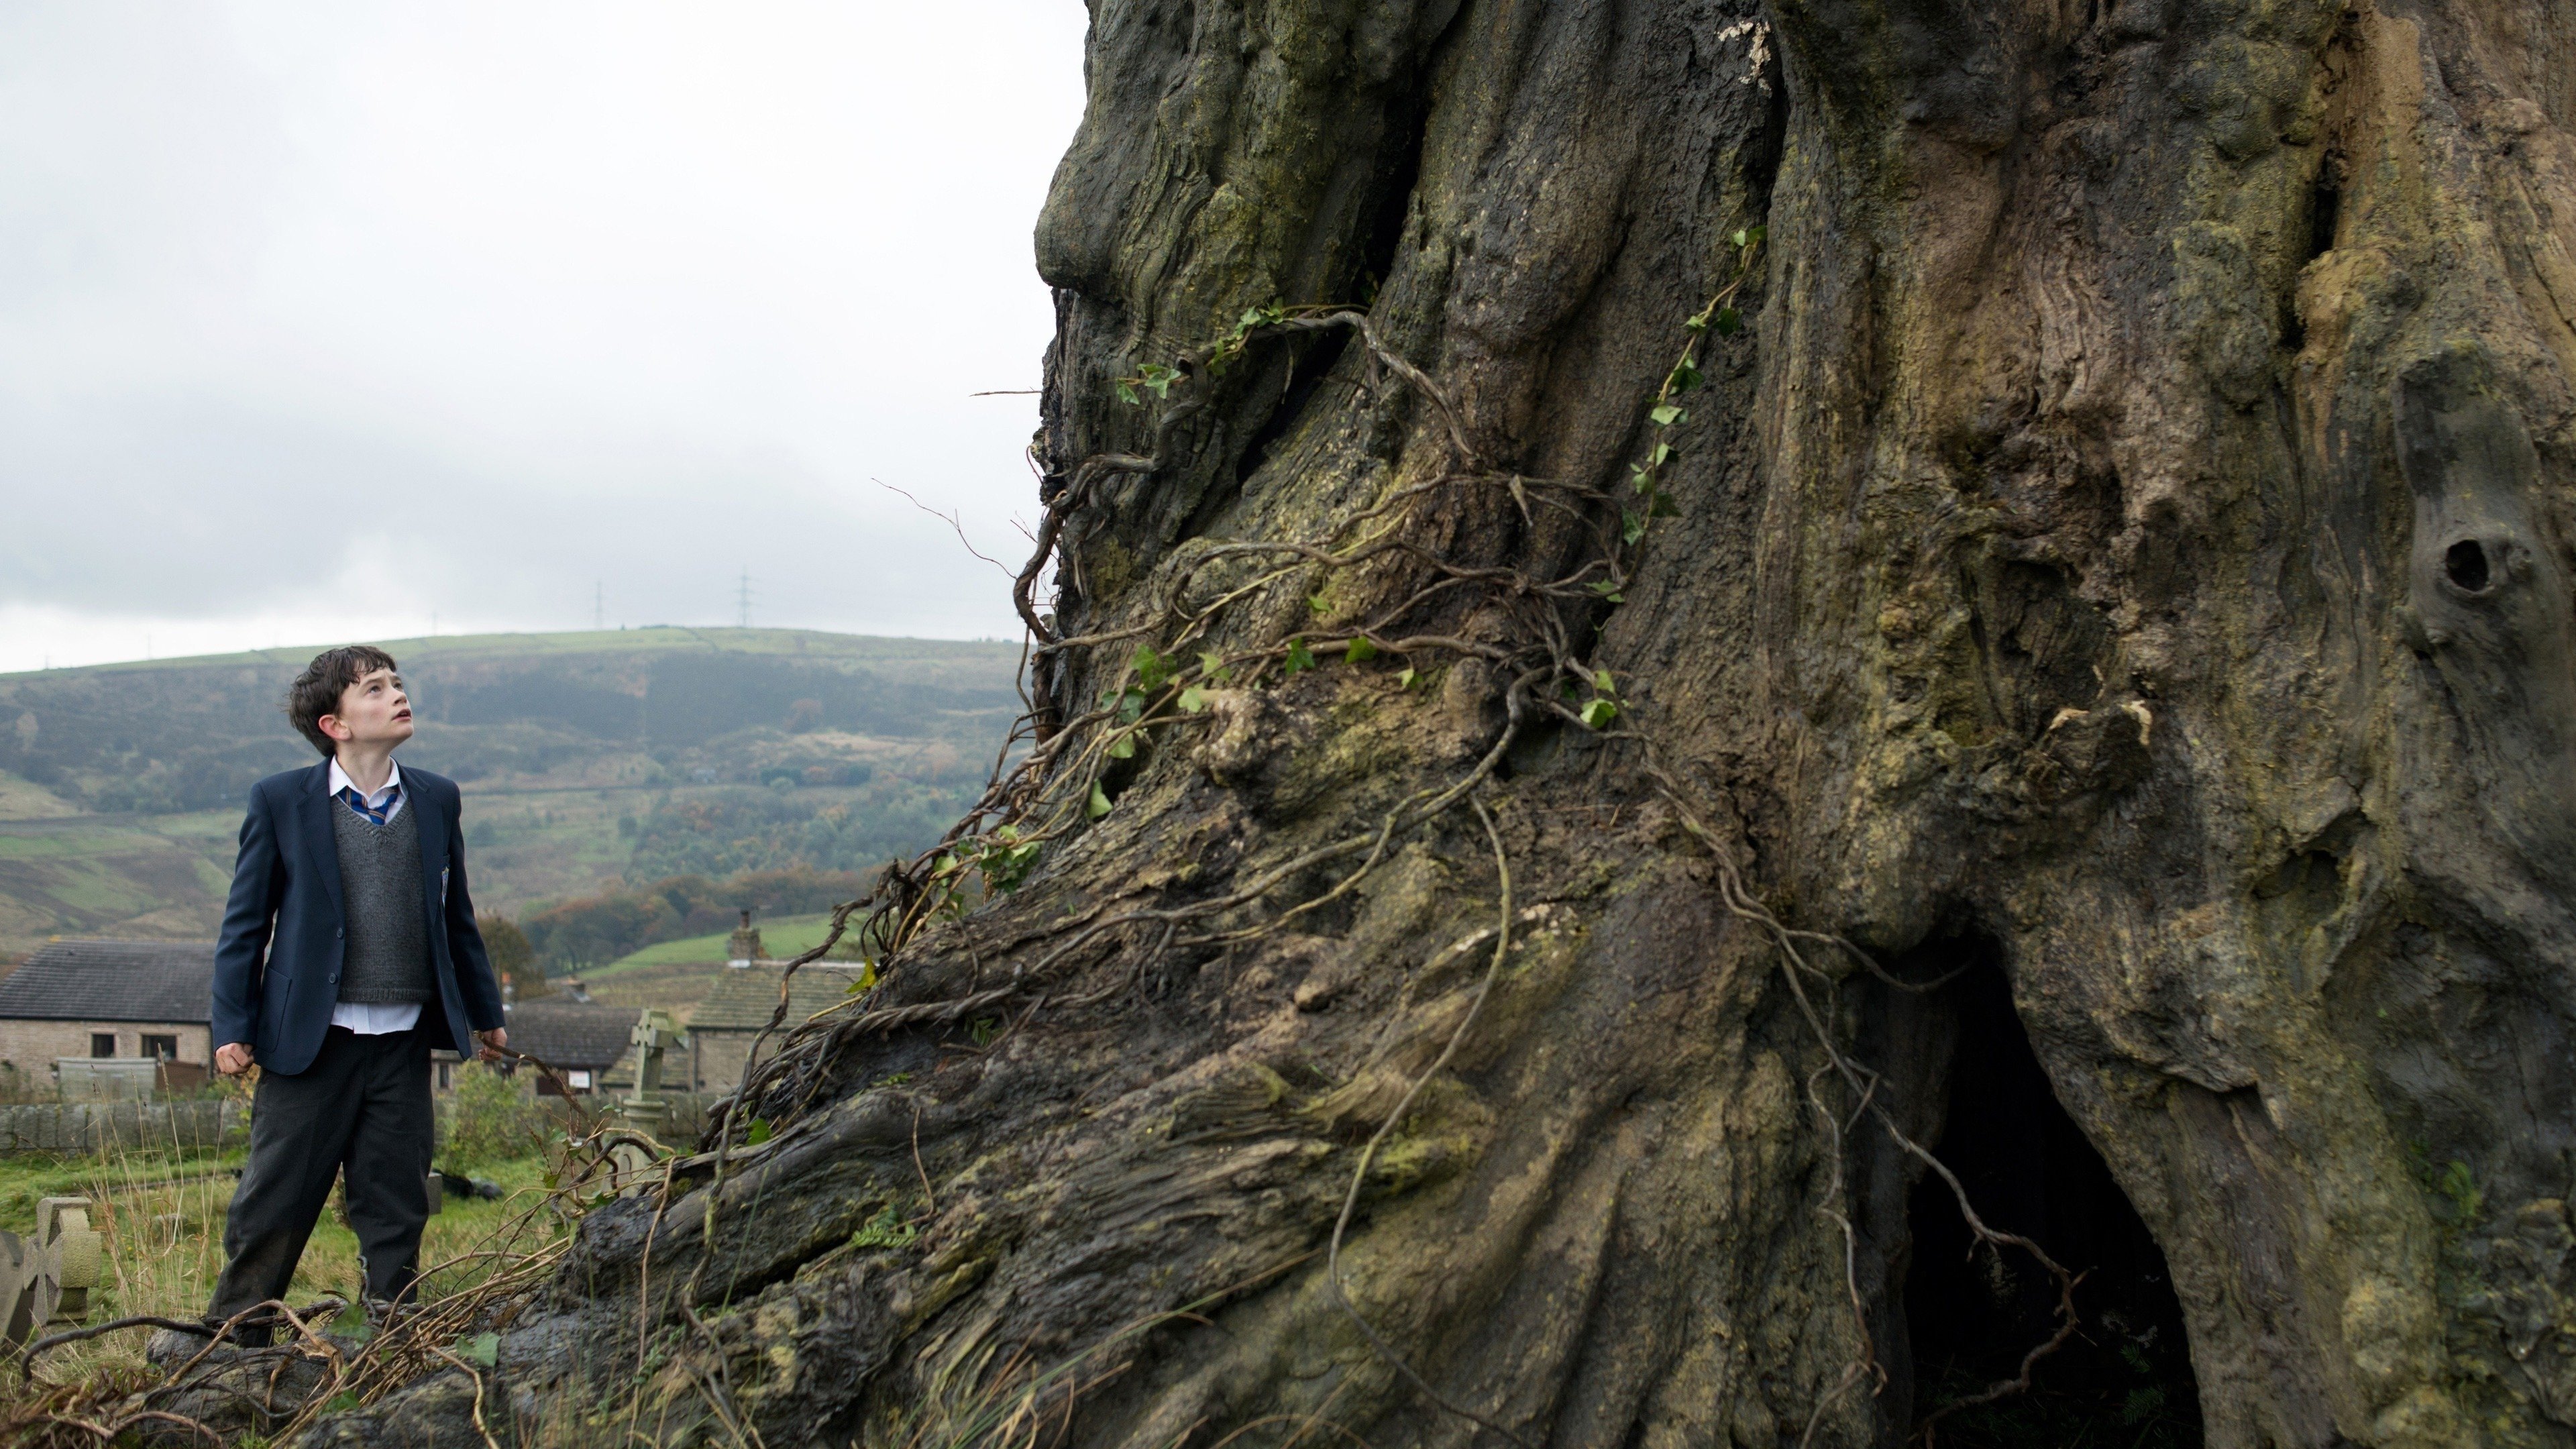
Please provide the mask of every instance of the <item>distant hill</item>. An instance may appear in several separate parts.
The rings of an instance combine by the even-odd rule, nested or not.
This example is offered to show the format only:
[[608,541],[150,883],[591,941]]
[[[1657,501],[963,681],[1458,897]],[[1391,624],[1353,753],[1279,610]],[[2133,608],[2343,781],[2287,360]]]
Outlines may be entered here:
[[[400,759],[454,777],[466,788],[469,855],[478,905],[508,910],[665,876],[795,868],[857,870],[931,841],[971,800],[1019,708],[1016,644],[883,639],[788,630],[654,628],[590,633],[477,636],[389,642],[410,687],[420,728]],[[283,687],[315,650],[287,650],[0,675],[0,956],[17,955],[51,934],[210,935],[218,918],[242,801],[255,779],[317,759],[282,718]]]

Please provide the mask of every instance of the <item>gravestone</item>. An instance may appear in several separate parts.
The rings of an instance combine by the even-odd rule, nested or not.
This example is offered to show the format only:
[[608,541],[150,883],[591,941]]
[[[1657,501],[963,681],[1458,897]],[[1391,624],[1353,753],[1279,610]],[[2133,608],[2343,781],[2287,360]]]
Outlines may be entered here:
[[[618,1110],[623,1126],[657,1142],[668,1131],[669,1105],[660,1095],[665,1053],[668,1048],[685,1045],[687,1036],[667,1012],[647,1007],[629,1033],[636,1060],[634,1089],[620,1102]],[[647,1177],[654,1176],[658,1157],[639,1144],[621,1142],[611,1150],[612,1186],[620,1192],[640,1191]]]
[[97,1284],[101,1262],[101,1235],[89,1226],[90,1200],[82,1197],[47,1197],[38,1202],[36,1231],[31,1238],[0,1230],[0,1343],[19,1347],[53,1325],[78,1323],[89,1315],[88,1291]]

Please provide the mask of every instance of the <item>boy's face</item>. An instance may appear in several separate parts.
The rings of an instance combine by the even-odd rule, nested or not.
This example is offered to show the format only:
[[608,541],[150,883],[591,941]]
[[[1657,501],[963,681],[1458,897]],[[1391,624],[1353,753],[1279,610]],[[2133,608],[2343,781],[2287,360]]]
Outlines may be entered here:
[[336,710],[316,721],[325,734],[341,744],[393,745],[409,739],[414,731],[413,716],[402,681],[394,671],[381,668],[368,673],[342,691]]

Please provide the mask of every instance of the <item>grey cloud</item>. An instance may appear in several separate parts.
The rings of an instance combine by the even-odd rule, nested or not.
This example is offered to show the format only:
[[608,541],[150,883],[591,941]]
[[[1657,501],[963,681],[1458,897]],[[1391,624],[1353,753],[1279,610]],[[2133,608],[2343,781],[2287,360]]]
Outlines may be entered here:
[[1081,6],[1057,0],[981,0],[953,7],[675,6],[112,5],[84,2],[12,6],[0,20],[0,578],[0,606],[141,619],[329,614],[352,598],[504,626],[560,628],[587,618],[594,579],[606,582],[613,623],[723,619],[737,568],[752,567],[764,622],[925,633],[1003,633],[1010,618],[997,578],[871,476],[960,510],[989,553],[1011,554],[1031,488],[1018,454],[1033,417],[1027,400],[967,400],[968,391],[1031,383],[1051,316],[1026,241],[1051,165],[1078,116]]

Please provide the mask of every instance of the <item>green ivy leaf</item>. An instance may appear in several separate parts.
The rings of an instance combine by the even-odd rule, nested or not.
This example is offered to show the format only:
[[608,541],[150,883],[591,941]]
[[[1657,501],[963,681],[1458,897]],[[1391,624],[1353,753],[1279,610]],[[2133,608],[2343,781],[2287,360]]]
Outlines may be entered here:
[[1399,672],[1397,678],[1400,689],[1410,691],[1421,677],[1416,669],[1408,666]]
[[1668,443],[1658,442],[1650,455],[1649,466],[1654,467],[1659,467],[1671,458],[1673,450]]
[[1616,704],[1609,699],[1597,697],[1584,704],[1579,713],[1580,720],[1587,728],[1597,731],[1605,728],[1617,718],[1619,712]]
[[1202,686],[1194,684],[1184,688],[1178,699],[1178,706],[1183,712],[1195,714],[1202,711],[1206,706],[1206,692]]
[[1731,336],[1743,330],[1740,313],[1734,308],[1721,309],[1715,319],[1715,330],[1721,336]]
[[460,1342],[455,1349],[456,1356],[465,1361],[487,1369],[497,1365],[498,1333],[487,1331]]
[[1651,410],[1650,416],[1654,424],[1659,427],[1667,427],[1684,420],[1687,415],[1684,409],[1672,404],[1659,404]]
[[1233,673],[1216,651],[1204,651],[1198,656],[1204,678],[1220,683],[1229,682]]
[[1671,494],[1659,490],[1650,496],[1649,517],[1678,517],[1678,509]]
[[1296,674],[1317,667],[1313,655],[1300,636],[1288,641],[1284,665],[1284,674],[1292,677]]
[[1686,357],[1677,363],[1668,378],[1667,391],[1671,394],[1681,394],[1694,390],[1703,384],[1704,379],[1693,360]]
[[1122,401],[1130,405],[1141,406],[1142,399],[1129,382],[1122,380],[1116,384],[1117,393]]
[[1632,511],[1623,510],[1623,521],[1622,534],[1623,542],[1633,544],[1643,537],[1646,531],[1647,525],[1645,516]]
[[749,1124],[746,1136],[746,1145],[756,1146],[768,1141],[773,1134],[772,1127],[767,1118],[755,1117]]
[[1590,589],[1604,600],[1614,604],[1624,603],[1624,596],[1617,582],[1607,580],[1596,580],[1587,585]]
[[1345,662],[1353,664],[1364,663],[1376,657],[1378,652],[1376,646],[1364,637],[1354,637],[1349,643],[1345,652]]
[[1311,613],[1319,617],[1326,615],[1330,612],[1330,607],[1324,595],[1319,592],[1308,597],[1306,602]]
[[1149,645],[1139,645],[1131,662],[1137,674],[1140,688],[1147,691],[1159,689],[1171,678],[1176,669],[1173,661],[1157,653]]
[[1136,750],[1135,734],[1131,731],[1119,734],[1107,748],[1106,753],[1109,758],[1125,760],[1134,757]]
[[1089,818],[1098,819],[1110,812],[1112,805],[1100,783],[1096,780],[1092,783],[1086,805],[1086,812]]
[[1606,669],[1597,670],[1593,680],[1594,688],[1599,695],[1616,697],[1615,683],[1612,673]]
[[1632,490],[1641,493],[1648,492],[1654,485],[1654,475],[1643,465],[1632,465]]

